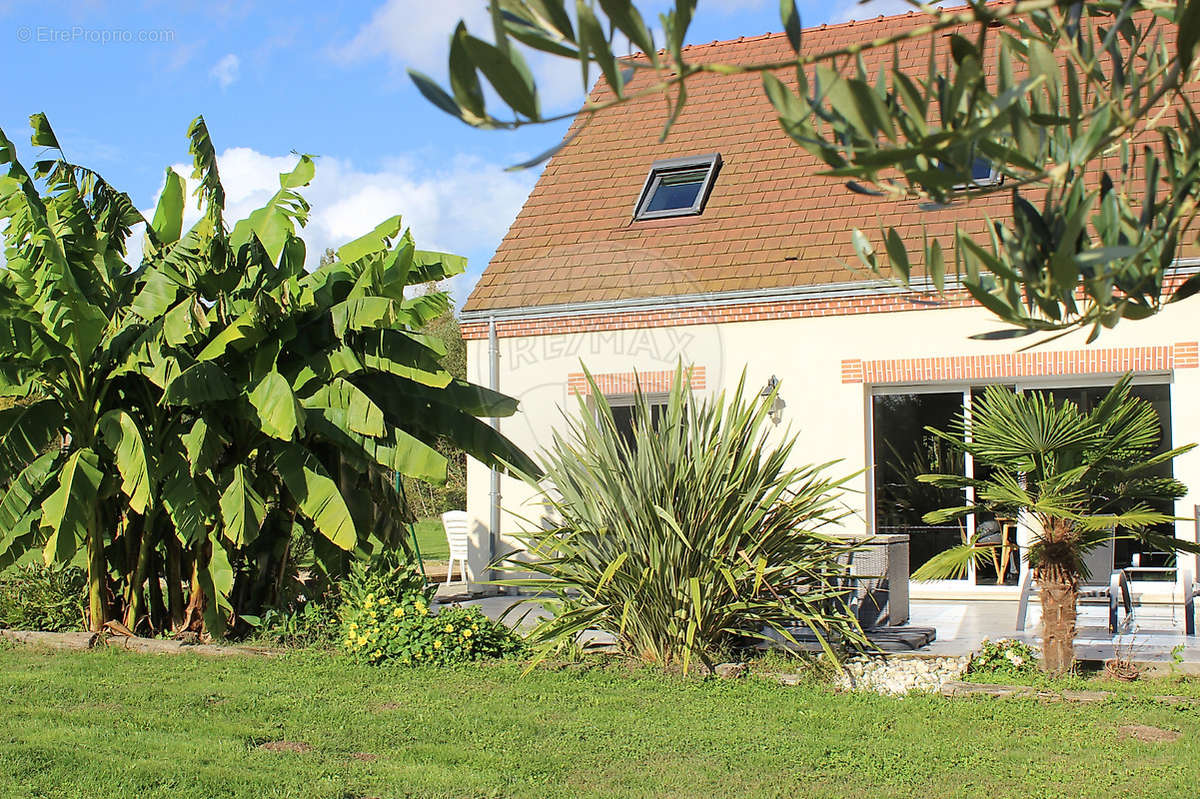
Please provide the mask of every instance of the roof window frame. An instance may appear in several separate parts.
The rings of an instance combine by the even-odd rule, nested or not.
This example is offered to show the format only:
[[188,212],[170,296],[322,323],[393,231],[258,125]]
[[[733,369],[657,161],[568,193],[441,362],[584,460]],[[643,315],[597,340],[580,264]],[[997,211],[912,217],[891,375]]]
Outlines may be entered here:
[[[702,214],[723,161],[720,153],[714,153],[657,160],[652,165],[635,206],[633,216],[635,221],[650,220],[686,216],[694,216]],[[656,193],[664,176],[674,173],[705,169],[705,174],[695,200],[690,207],[649,211],[645,210]]]
[[987,162],[989,167],[989,173],[986,177],[977,179],[973,177],[966,182],[954,185],[950,188],[955,191],[963,191],[999,185],[1003,183],[1004,176],[990,159],[983,156],[976,156],[976,160],[981,160]]

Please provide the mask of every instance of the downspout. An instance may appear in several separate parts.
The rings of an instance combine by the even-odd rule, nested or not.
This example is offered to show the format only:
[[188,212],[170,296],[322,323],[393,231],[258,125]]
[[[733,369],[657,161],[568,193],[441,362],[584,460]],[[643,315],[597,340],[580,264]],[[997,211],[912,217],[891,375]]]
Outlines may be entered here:
[[[490,509],[488,563],[487,580],[495,580],[495,571],[489,567],[498,553],[501,508],[500,471],[494,467],[490,471]],[[489,387],[492,391],[499,392],[499,363],[500,357],[495,316],[489,318],[488,334],[489,348]],[[492,416],[490,423],[494,430],[499,431],[501,418]]]

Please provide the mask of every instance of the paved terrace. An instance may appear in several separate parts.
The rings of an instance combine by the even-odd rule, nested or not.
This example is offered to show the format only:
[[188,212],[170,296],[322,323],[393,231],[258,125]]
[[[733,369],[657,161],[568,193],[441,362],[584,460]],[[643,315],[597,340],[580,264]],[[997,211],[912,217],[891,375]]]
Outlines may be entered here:
[[[1136,607],[1128,631],[1114,638],[1107,633],[1107,605],[1081,604],[1076,642],[1077,654],[1081,660],[1100,661],[1113,657],[1115,650],[1137,662],[1170,662],[1176,647],[1183,646],[1179,656],[1190,666],[1200,667],[1200,636],[1184,636],[1182,606],[1146,605]],[[969,602],[953,601],[911,600],[909,625],[934,628],[937,636],[932,643],[916,651],[921,654],[962,656],[975,652],[983,639],[1018,638],[1036,645],[1040,635],[1040,611],[1035,599],[1029,607],[1029,620],[1024,634],[1015,632],[1017,602],[982,600]],[[490,618],[503,619],[512,626],[528,626],[545,613],[537,603],[530,601],[518,606],[522,597],[493,596],[464,600],[462,604],[478,605]],[[452,585],[439,590],[439,598],[450,599],[461,587]],[[595,640],[604,640],[598,633]]]

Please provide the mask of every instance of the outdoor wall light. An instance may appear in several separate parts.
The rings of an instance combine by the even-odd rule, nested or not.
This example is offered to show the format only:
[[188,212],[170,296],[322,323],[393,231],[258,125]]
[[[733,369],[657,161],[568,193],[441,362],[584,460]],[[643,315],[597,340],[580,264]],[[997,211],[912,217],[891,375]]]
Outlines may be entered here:
[[774,375],[771,375],[766,384],[760,396],[764,399],[768,399],[775,395],[768,411],[769,417],[774,424],[780,424],[783,410],[786,405],[777,392],[780,382]]

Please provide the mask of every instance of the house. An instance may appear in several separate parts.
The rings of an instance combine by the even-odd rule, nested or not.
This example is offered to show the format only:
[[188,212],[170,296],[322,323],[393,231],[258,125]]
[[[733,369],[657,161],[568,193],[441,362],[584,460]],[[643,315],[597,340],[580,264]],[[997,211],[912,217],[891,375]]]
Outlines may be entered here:
[[[521,412],[500,424],[503,432],[530,453],[538,451],[588,390],[580,364],[584,363],[614,406],[629,405],[635,372],[647,392],[666,392],[678,361],[686,364],[692,391],[714,392],[733,386],[743,372],[754,387],[780,380],[783,404],[779,428],[798,435],[795,457],[806,462],[838,461],[843,473],[857,473],[850,532],[910,533],[912,568],[961,539],[963,529],[924,525],[919,516],[941,504],[910,478],[936,456],[923,427],[946,425],[985,384],[1003,384],[1019,390],[1048,389],[1088,405],[1127,370],[1136,374],[1137,392],[1156,405],[1168,443],[1200,442],[1200,361],[1193,307],[1186,302],[1150,319],[1121,325],[1089,346],[1080,332],[1022,351],[1025,341],[972,339],[971,335],[998,329],[1001,323],[960,293],[933,307],[856,269],[850,230],[895,226],[903,236],[949,236],[956,222],[982,233],[985,215],[1005,216],[1009,200],[1001,193],[982,203],[927,211],[910,202],[849,192],[840,180],[818,175],[824,166],[785,137],[755,75],[724,77],[706,74],[689,83],[689,104],[664,143],[658,140],[665,114],[661,98],[649,97],[611,110],[569,132],[573,138],[552,158],[462,311],[471,380],[521,399]],[[475,530],[473,574],[483,574],[490,554],[511,546],[509,535],[531,514],[529,489],[472,461],[468,471],[468,510]],[[912,585],[913,597],[975,599],[1016,597],[1020,559],[1007,566],[980,565],[966,579]],[[783,60],[791,56],[785,35],[773,34],[688,48],[690,60],[719,62]],[[805,30],[804,41],[813,52],[873,38],[924,22],[911,14]],[[1200,488],[1199,450],[1177,460],[1174,473],[1186,484]],[[907,43],[900,58],[916,70],[928,62],[928,39]],[[1147,600],[1168,597],[1175,587],[1168,576],[1137,587]],[[1129,564],[1136,547],[1119,542],[1117,565]],[[1176,507],[1185,516],[1200,498],[1195,492]],[[1193,524],[1180,522],[1177,535],[1195,536]],[[1165,562],[1165,556],[1143,553],[1143,563]]]

